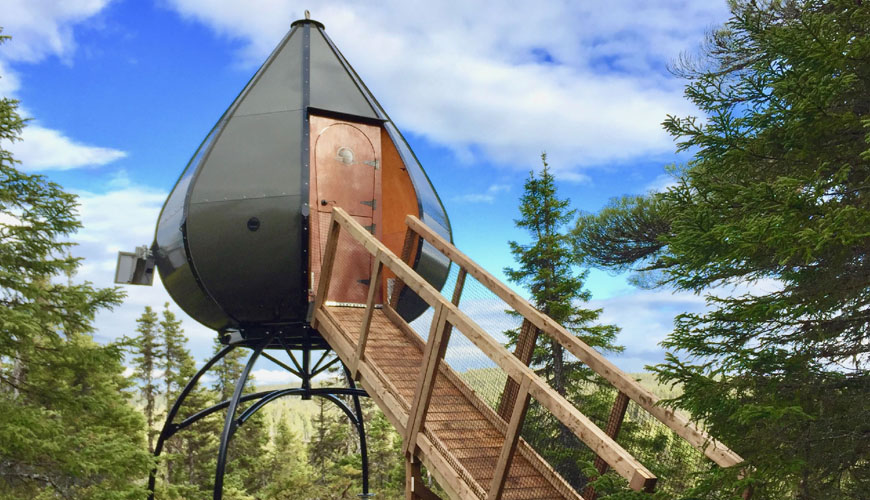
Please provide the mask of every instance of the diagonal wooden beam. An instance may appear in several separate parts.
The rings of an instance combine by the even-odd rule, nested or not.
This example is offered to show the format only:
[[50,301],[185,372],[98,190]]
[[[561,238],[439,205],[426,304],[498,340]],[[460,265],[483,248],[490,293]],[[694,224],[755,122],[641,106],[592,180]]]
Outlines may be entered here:
[[[616,440],[620,431],[630,399],[623,392],[618,392],[611,410],[605,429],[605,433],[613,439]],[[601,476],[608,471],[608,463],[601,457],[597,455],[593,465]],[[583,497],[587,500],[595,500],[597,495],[593,486],[589,485],[583,492]]]
[[449,326],[447,322],[447,313],[443,304],[438,304],[435,309],[427,343],[423,355],[421,371],[418,377],[414,398],[410,410],[408,424],[402,451],[407,455],[414,455],[417,435],[424,423],[434,388],[436,376],[438,372],[438,365],[443,357],[449,338]]
[[[538,330],[529,320],[523,319],[514,354],[524,365],[529,366],[531,362],[538,334]],[[511,420],[511,413],[519,391],[519,384],[513,379],[508,377],[498,409],[498,414],[506,421]]]
[[[321,264],[320,277],[314,303],[314,309],[315,311],[325,303],[329,287],[336,255],[341,226],[337,220],[338,215],[334,210],[329,227],[323,258]],[[311,321],[311,328],[317,329],[317,318],[315,314]]]
[[495,467],[494,474],[486,500],[500,500],[503,492],[507,474],[517,447],[519,437],[529,404],[530,398],[529,392],[531,379],[527,378],[520,383],[518,393],[513,406],[510,421],[506,430],[505,440]]
[[380,257],[380,251],[374,255],[374,261],[370,280],[365,312],[362,319],[359,331],[358,342],[353,360],[352,359],[351,374],[352,378],[358,380],[358,366],[364,355],[374,309],[374,304],[378,291],[381,289],[380,282],[383,270],[383,262]]
[[[410,263],[412,253],[416,243],[419,239],[419,237],[409,226],[406,230],[402,252],[400,258],[402,262]],[[391,306],[395,308],[398,302],[401,292],[404,287],[404,281],[397,277],[396,278],[392,291],[388,301]]]
[[420,461],[411,456],[405,460],[406,470],[405,496],[406,500],[440,500],[440,498],[431,491],[425,484],[422,478]]

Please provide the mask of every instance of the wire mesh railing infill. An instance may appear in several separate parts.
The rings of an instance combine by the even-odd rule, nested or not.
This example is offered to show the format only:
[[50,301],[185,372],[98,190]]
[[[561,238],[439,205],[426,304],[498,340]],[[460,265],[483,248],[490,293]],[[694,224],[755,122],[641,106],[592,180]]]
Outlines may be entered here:
[[[397,395],[411,429],[418,411],[420,431],[467,484],[474,495],[482,498],[495,489],[510,498],[539,498],[543,491],[552,489],[567,498],[601,498],[655,486],[661,492],[676,496],[688,492],[702,472],[718,465],[735,465],[740,459],[719,442],[715,452],[703,451],[703,443],[713,441],[678,414],[664,412],[655,407],[656,397],[629,376],[619,371],[571,334],[536,311],[529,304],[411,216],[404,252],[404,263],[353,224],[349,216],[340,212],[336,216],[348,238],[338,237],[327,305],[358,309],[353,314],[330,309],[330,314],[357,318],[345,333],[352,346],[369,327],[399,328],[405,337],[365,333],[364,347],[357,347],[357,357],[372,357],[372,368]],[[424,239],[442,253],[441,258],[453,262],[444,285],[436,292],[408,267],[413,246],[423,244]],[[562,364],[572,370],[569,383],[555,384],[548,345],[562,345]],[[398,299],[426,302],[431,306],[408,324],[392,308]],[[390,315],[370,313],[374,307],[383,307]],[[417,431],[408,430],[406,438]]]

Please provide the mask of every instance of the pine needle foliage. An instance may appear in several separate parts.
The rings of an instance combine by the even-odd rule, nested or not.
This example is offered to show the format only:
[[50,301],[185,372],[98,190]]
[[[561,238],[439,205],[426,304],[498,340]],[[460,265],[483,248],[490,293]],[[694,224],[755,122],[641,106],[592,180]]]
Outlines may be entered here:
[[705,117],[668,117],[663,126],[677,141],[678,149],[692,155],[687,164],[673,168],[676,184],[664,192],[616,200],[600,213],[579,220],[575,242],[588,263],[610,268],[656,271],[656,279],[649,283],[707,295],[707,311],[677,316],[674,331],[663,344],[670,351],[665,363],[655,368],[663,381],[681,384],[685,393],[669,402],[687,410],[746,459],[748,476],[738,480],[739,468],[721,472],[708,483],[707,496],[717,488],[735,495],[749,485],[755,499],[865,499],[870,488],[870,281],[870,23],[870,7],[860,0],[732,1],[730,21],[710,35],[699,57],[683,57],[674,70],[687,79],[686,96]]
[[91,284],[71,281],[81,261],[70,256],[69,236],[79,228],[75,197],[41,175],[28,174],[18,169],[16,159],[2,146],[18,140],[26,122],[18,115],[16,101],[0,97],[0,498],[25,498],[131,499],[144,497],[141,481],[152,464],[144,445],[144,419],[131,407],[126,389],[131,385],[123,375],[123,344],[98,345],[90,336],[95,313],[119,304],[122,297],[117,290],[96,288]]

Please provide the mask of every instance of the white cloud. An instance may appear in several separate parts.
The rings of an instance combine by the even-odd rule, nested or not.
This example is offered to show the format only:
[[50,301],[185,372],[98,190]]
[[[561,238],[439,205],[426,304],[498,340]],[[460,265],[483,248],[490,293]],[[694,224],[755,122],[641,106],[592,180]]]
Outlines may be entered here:
[[499,193],[504,193],[510,190],[510,186],[505,184],[493,184],[487,188],[483,193],[471,193],[453,197],[453,200],[462,202],[475,203],[490,203],[494,202]]
[[659,175],[642,189],[644,193],[653,192],[664,192],[677,185],[677,179],[671,174],[665,173]]
[[31,62],[38,62],[48,56],[52,55],[69,60],[76,47],[73,32],[74,25],[94,16],[104,9],[111,0],[4,0],[2,25],[4,29],[4,35],[14,36],[3,49],[3,56],[14,61]]
[[29,125],[22,131],[21,140],[4,146],[21,162],[21,168],[26,171],[65,170],[82,167],[104,165],[128,156],[125,152],[116,149],[86,145],[71,139],[59,131],[42,127],[37,125]]
[[22,221],[15,216],[11,214],[0,212],[0,225],[13,226],[20,225]]
[[[782,283],[776,279],[766,278],[749,283],[745,282],[734,285],[724,285],[707,290],[701,295],[688,292],[676,292],[668,289],[650,290],[632,290],[628,293],[600,300],[591,301],[590,306],[604,309],[599,321],[604,324],[614,324],[622,328],[616,343],[625,346],[625,352],[617,356],[610,356],[615,364],[624,370],[632,372],[643,371],[644,366],[658,363],[664,360],[664,349],[659,345],[673,330],[675,316],[684,313],[702,313],[708,309],[706,296],[731,297],[741,296],[745,294],[759,296],[773,293],[782,289]],[[677,352],[678,358],[682,354]]]
[[[15,73],[11,71],[1,58],[0,61],[0,96],[13,96],[16,91],[20,88],[20,81]],[[2,48],[0,48],[0,54],[2,54]]]
[[[73,34],[73,26],[95,16],[108,4],[110,0],[66,0],[62,2],[47,0],[7,0],[3,7],[3,34],[14,36],[0,50],[0,96],[15,97],[22,83],[10,63],[36,63],[53,56],[70,62],[76,46]],[[21,161],[23,170],[64,170],[82,167],[104,165],[125,157],[126,153],[117,149],[88,145],[69,137],[64,132],[52,129],[37,121],[29,124],[22,133],[21,141],[0,144],[4,148],[10,150],[17,159]],[[18,113],[25,117],[33,117],[23,106]]]
[[[112,189],[101,193],[79,191],[79,214],[84,227],[71,239],[79,244],[73,250],[74,256],[85,258],[75,280],[90,281],[99,287],[115,286],[113,282],[118,250],[130,251],[138,245],[149,245],[153,239],[155,225],[160,209],[168,194],[163,191],[129,183],[123,173],[108,182]],[[181,319],[194,357],[200,362],[211,354],[213,340],[217,334],[188,316],[171,300],[157,275],[151,287],[128,285],[122,287],[128,296],[121,306],[112,311],[104,311],[98,314],[94,324],[96,329],[95,338],[104,342],[126,335],[133,336],[137,320],[146,305],[160,310],[167,301],[172,311]]]
[[686,312],[701,312],[705,306],[704,298],[690,293],[676,293],[669,290],[634,290],[629,293],[600,300],[592,300],[589,305],[596,308],[604,308],[600,320],[601,324],[614,324],[620,327],[621,331],[616,340],[617,344],[626,346],[623,354],[607,356],[619,367],[627,372],[637,372],[644,371],[644,366],[658,363],[664,360],[664,349],[659,345],[673,329],[673,320],[679,314]]
[[[560,2],[504,4],[500,2],[406,2],[397,0],[372,4],[338,0],[319,3],[313,17],[325,23],[328,32],[401,128],[447,146],[460,158],[485,158],[500,164],[527,169],[545,149],[562,179],[569,172],[578,181],[585,180],[579,169],[671,154],[674,145],[660,125],[666,114],[689,114],[694,110],[683,99],[681,85],[665,71],[666,62],[699,45],[706,28],[727,18],[727,3],[676,1],[597,3]],[[253,9],[233,0],[169,0],[169,4],[184,17],[206,24],[222,36],[246,40],[240,59],[251,65],[261,62],[289,27],[289,20],[301,17],[303,11],[291,0],[269,0],[264,8]]]

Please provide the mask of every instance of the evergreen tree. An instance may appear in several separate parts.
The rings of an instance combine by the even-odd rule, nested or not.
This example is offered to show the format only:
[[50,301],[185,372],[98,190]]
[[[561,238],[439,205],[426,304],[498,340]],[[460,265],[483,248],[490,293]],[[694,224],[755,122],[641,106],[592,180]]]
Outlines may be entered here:
[[311,460],[318,474],[322,477],[326,475],[329,469],[339,456],[345,454],[346,450],[347,435],[338,412],[333,403],[324,398],[314,398],[313,402],[316,406],[316,412],[312,420],[312,434],[309,446]]
[[[602,310],[578,307],[578,303],[589,301],[590,295],[583,285],[589,271],[577,272],[575,268],[575,258],[570,237],[565,228],[574,218],[576,211],[569,209],[570,200],[558,198],[555,180],[546,161],[546,154],[541,155],[543,167],[539,175],[532,172],[526,182],[520,202],[520,219],[514,220],[517,226],[528,231],[532,241],[525,245],[512,241],[508,242],[519,267],[504,269],[509,280],[526,287],[536,308],[562,325],[589,345],[605,351],[618,352],[623,349],[614,343],[618,330],[617,326],[595,324]],[[567,362],[563,347],[553,339],[536,347],[532,362],[561,395],[567,395],[569,386],[590,377],[590,371],[579,362]],[[516,342],[517,332],[508,332],[512,342]]]
[[[164,457],[169,494],[185,498],[197,494],[204,494],[212,489],[217,449],[217,440],[221,429],[218,415],[213,415],[199,421],[173,436],[165,445]],[[169,309],[169,304],[165,303],[159,328],[163,351],[162,359],[160,365],[163,369],[166,406],[167,410],[175,403],[187,383],[196,373],[195,362],[187,346],[188,341],[181,326],[181,322]],[[215,399],[213,392],[203,387],[195,387],[187,396],[175,420],[180,421],[213,404]]]
[[[599,214],[582,218],[577,227],[577,245],[592,265],[657,272],[648,284],[707,294],[707,311],[677,316],[674,330],[663,345],[670,350],[665,363],[655,368],[663,381],[682,385],[683,394],[670,402],[685,409],[746,459],[749,477],[738,481],[739,470],[722,471],[705,487],[711,491],[720,480],[737,492],[749,483],[756,498],[865,499],[870,488],[870,392],[868,311],[870,307],[870,130],[870,6],[855,0],[733,1],[730,21],[711,34],[700,58],[682,60],[676,71],[687,79],[686,96],[706,115],[705,119],[668,117],[664,124],[682,150],[693,153],[687,165],[673,169],[678,184],[663,193],[617,200]],[[744,287],[745,292],[731,292],[734,286]]]
[[66,239],[81,226],[76,216],[76,198],[42,176],[25,174],[16,168],[16,159],[1,146],[19,139],[24,123],[17,112],[18,102],[4,97],[0,99],[0,498],[141,498],[144,494],[141,482],[151,465],[143,440],[144,421],[131,405],[121,362],[124,344],[97,345],[90,336],[95,313],[120,303],[121,294],[115,289],[96,289],[89,283],[69,283],[81,261],[68,255],[72,244]]
[[309,457],[317,477],[316,485],[323,498],[336,499],[355,497],[354,489],[359,487],[361,479],[361,461],[358,445],[358,435],[346,417],[333,403],[324,398],[314,398],[317,410],[312,420],[313,431],[309,449]]
[[[236,384],[244,369],[244,360],[246,356],[245,350],[236,348],[223,357],[222,360],[215,364],[212,370],[216,377],[213,387],[220,400],[227,400],[232,397]],[[213,346],[213,354],[217,354],[224,346],[220,343],[219,339],[215,338]]]
[[[180,433],[174,438],[180,441],[177,450],[180,464],[177,470],[178,476],[172,480],[177,484],[194,486],[204,493],[210,492],[213,485],[219,439],[223,421],[220,414],[213,414],[199,421]],[[216,403],[216,396],[214,392],[202,387],[196,387],[190,392],[180,413],[180,418],[187,418],[197,411],[208,407]],[[180,374],[184,377],[192,378],[196,371],[193,359],[191,358],[181,366]]]
[[301,492],[310,492],[314,485],[314,470],[309,463],[305,444],[301,442],[297,434],[290,429],[287,415],[280,415],[275,428],[275,434],[266,458],[268,465],[268,475],[265,485],[256,497],[264,499],[293,500],[300,498]]
[[147,430],[148,448],[151,453],[154,449],[154,438],[159,431],[155,430],[156,416],[156,399],[159,392],[154,379],[154,371],[159,365],[159,360],[161,356],[157,335],[157,315],[150,306],[146,306],[144,312],[137,320],[137,330],[138,335],[135,340],[134,356],[133,361],[135,369],[134,377],[141,380],[140,393],[144,401],[144,413],[146,421]]
[[169,303],[165,303],[159,325],[163,347],[163,354],[160,366],[162,368],[165,387],[166,408],[169,408],[177,398],[189,378],[181,373],[186,364],[193,366],[194,362],[186,345],[188,339],[184,335],[181,325],[181,320],[178,320],[169,308]]
[[365,415],[370,476],[370,488],[380,498],[400,500],[404,498],[404,487],[405,473],[403,456],[401,450],[401,438],[387,419],[377,406],[368,399],[363,399],[363,407]]
[[[512,241],[508,242],[519,267],[505,268],[505,272],[510,280],[526,287],[536,308],[552,318],[589,345],[605,351],[618,352],[622,349],[614,343],[618,328],[612,325],[596,324],[602,310],[581,308],[578,303],[589,301],[590,295],[583,285],[588,271],[577,272],[571,239],[565,226],[574,219],[575,211],[570,209],[570,200],[558,198],[556,183],[546,160],[546,155],[542,154],[543,167],[539,174],[531,172],[526,182],[520,202],[520,219],[515,221],[517,226],[528,231],[532,241],[525,245]],[[583,448],[572,432],[541,408],[533,404],[524,434],[556,465],[557,470],[577,487],[582,486],[584,479],[576,450]],[[567,361],[563,346],[553,339],[539,339],[534,350],[531,364],[554,388],[558,393],[576,402],[589,395],[586,386],[597,381],[590,369],[578,361]],[[519,331],[508,331],[507,335],[512,343],[516,343]]]

